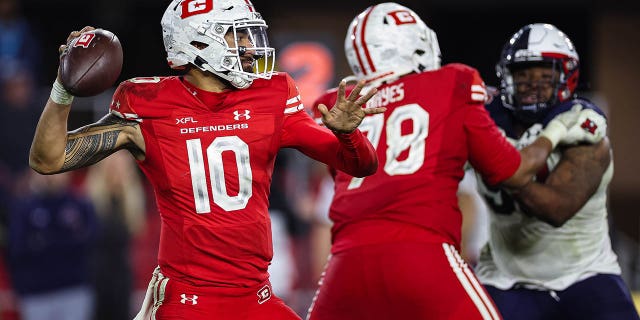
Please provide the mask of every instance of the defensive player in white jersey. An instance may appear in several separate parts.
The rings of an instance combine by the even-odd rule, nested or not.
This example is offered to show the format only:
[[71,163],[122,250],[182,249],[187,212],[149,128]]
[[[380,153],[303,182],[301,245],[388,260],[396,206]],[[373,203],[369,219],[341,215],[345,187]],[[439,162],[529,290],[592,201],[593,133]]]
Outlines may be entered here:
[[[509,193],[481,182],[479,186],[491,212],[489,242],[482,250],[476,270],[478,278],[485,285],[505,319],[639,319],[628,290],[620,276],[620,268],[611,246],[607,221],[606,191],[613,174],[613,163],[609,142],[606,138],[598,144],[567,146],[555,149],[547,160],[547,168],[538,173],[536,179],[516,193]],[[575,96],[579,69],[579,58],[573,44],[565,34],[551,24],[531,24],[519,29],[504,47],[496,70],[501,82],[501,99],[495,99],[487,107],[493,119],[517,148],[523,148],[535,140],[544,126],[557,114],[578,105],[593,111],[589,117],[580,120],[582,128],[589,130],[602,129],[606,124],[604,113],[590,101]]]

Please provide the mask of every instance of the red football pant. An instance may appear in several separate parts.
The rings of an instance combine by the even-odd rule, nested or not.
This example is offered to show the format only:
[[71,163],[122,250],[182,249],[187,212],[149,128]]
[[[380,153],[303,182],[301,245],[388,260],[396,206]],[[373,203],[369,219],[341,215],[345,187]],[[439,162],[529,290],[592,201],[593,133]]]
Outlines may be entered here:
[[232,320],[300,320],[300,317],[279,298],[273,295],[270,284],[266,282],[254,288],[232,288],[210,287],[198,287],[164,277],[157,269],[150,283],[142,310],[134,320],[197,320],[201,319]]
[[309,320],[345,320],[452,319],[502,319],[492,301],[471,270],[466,264],[452,245],[432,243],[410,243],[405,242],[362,246],[345,250],[332,256],[329,261],[318,291],[310,309]]

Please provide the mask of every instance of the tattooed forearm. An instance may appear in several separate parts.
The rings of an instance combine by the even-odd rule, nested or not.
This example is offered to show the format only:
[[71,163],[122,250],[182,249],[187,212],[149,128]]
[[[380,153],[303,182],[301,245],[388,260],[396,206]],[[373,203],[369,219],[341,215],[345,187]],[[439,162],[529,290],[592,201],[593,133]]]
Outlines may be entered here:
[[106,116],[97,123],[81,128],[69,134],[65,151],[65,158],[62,170],[64,171],[84,167],[95,163],[101,160],[120,149],[128,147],[126,145],[118,146],[117,143],[118,138],[126,127],[137,126],[136,122],[127,121],[113,116]]
[[62,169],[65,170],[82,167],[98,162],[111,153],[110,151],[116,152],[115,149],[117,138],[121,130],[93,134],[89,136],[79,137],[69,140],[65,149],[65,161]]

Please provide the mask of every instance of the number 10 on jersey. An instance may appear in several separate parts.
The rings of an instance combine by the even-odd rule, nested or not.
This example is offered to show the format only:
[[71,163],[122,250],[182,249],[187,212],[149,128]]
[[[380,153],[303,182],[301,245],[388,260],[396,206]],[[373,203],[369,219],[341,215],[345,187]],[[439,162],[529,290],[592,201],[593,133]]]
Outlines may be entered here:
[[[250,165],[249,146],[237,136],[227,136],[225,137],[216,137],[206,149],[207,161],[209,172],[209,178],[206,174],[202,143],[200,139],[186,140],[196,213],[201,214],[211,213],[211,209],[208,188],[210,184],[214,203],[226,211],[231,211],[244,209],[252,195],[252,173]],[[237,173],[239,190],[237,195],[230,196],[227,191],[222,152],[232,152],[235,156],[235,162]],[[235,175],[231,173],[230,177]]]

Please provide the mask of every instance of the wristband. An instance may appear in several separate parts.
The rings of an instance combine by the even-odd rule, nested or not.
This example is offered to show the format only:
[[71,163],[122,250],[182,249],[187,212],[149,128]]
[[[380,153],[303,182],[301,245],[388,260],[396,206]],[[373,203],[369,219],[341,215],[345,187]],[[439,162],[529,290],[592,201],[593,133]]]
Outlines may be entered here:
[[54,82],[50,96],[50,98],[54,103],[62,105],[71,105],[72,102],[74,98],[75,97],[68,92],[67,92],[63,86],[59,81],[57,78],[55,82]]

